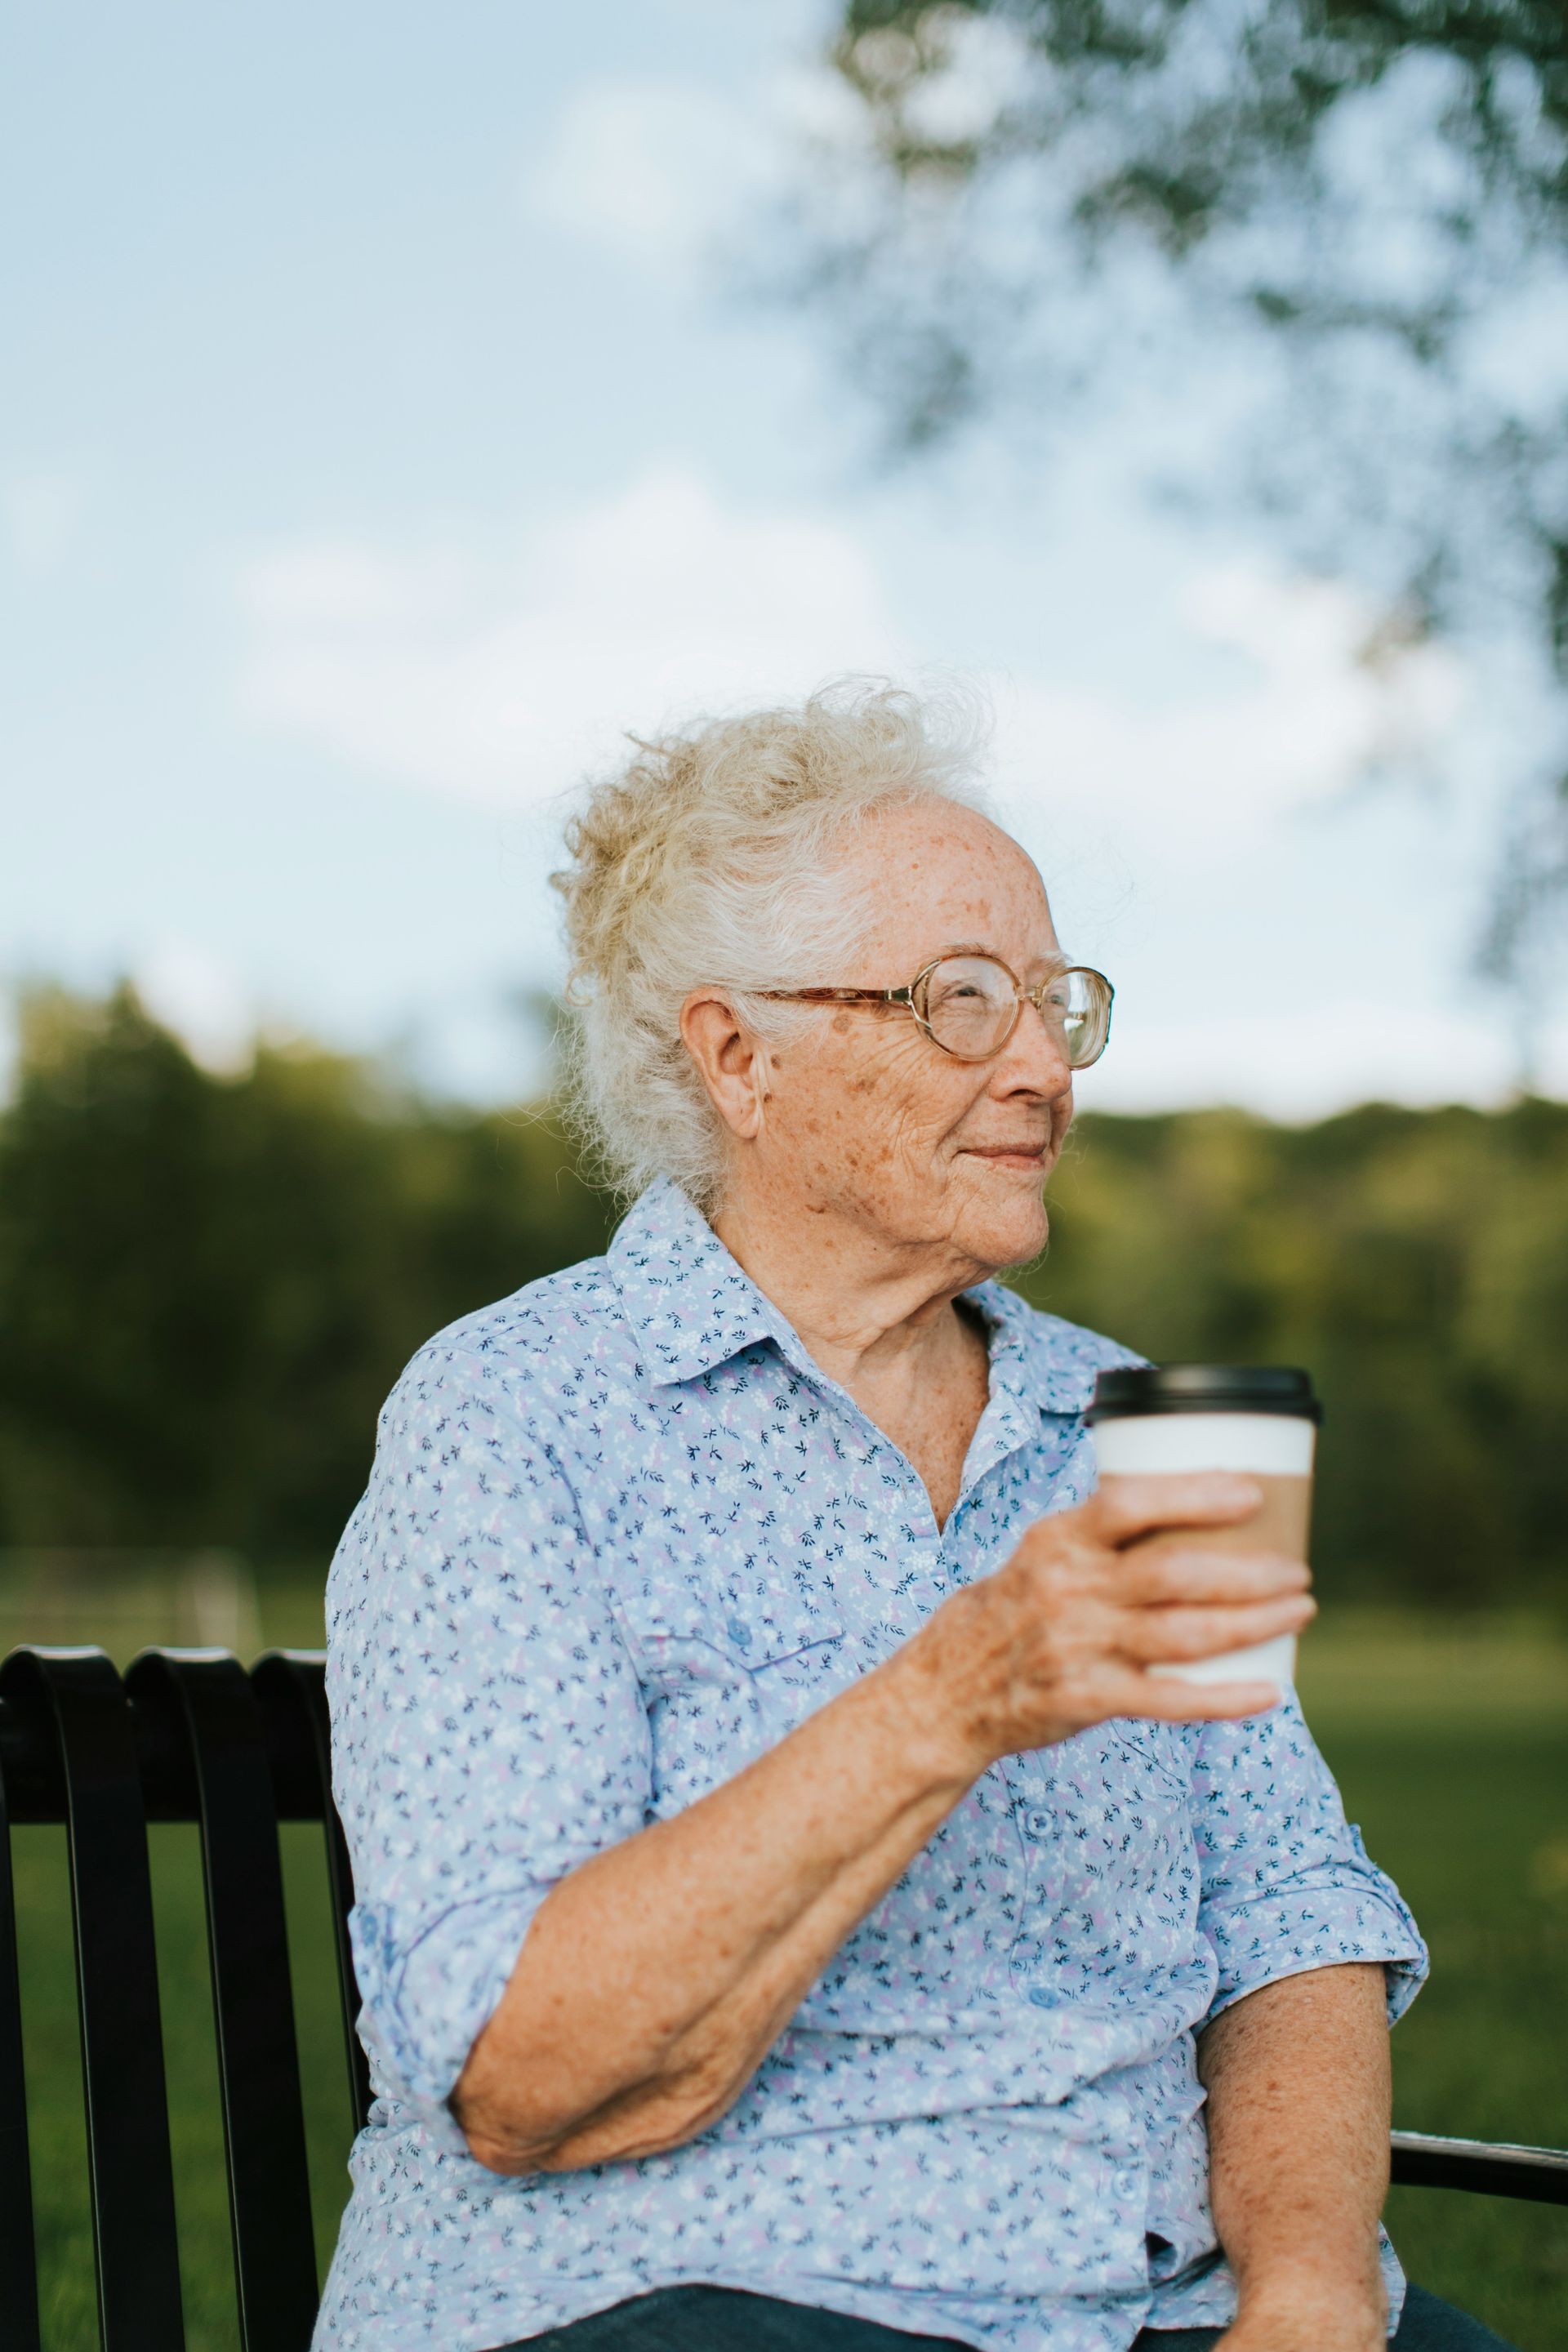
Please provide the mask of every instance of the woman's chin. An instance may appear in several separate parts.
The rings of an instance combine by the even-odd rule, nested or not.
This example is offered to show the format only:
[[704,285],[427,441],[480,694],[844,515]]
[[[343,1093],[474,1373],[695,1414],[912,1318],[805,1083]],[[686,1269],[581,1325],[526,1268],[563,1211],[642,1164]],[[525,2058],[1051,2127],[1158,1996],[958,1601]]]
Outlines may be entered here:
[[1036,1177],[1033,1189],[1014,1199],[995,1198],[974,1202],[962,1225],[959,1238],[976,1261],[999,1268],[1028,1263],[1045,1248],[1048,1235],[1048,1218],[1040,1192],[1040,1179]]

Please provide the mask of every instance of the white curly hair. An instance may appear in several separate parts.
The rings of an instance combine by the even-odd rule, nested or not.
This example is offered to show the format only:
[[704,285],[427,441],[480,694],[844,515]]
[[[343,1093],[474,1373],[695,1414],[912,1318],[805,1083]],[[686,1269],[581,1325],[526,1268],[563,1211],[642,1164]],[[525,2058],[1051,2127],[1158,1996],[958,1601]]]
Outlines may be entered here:
[[619,771],[592,782],[564,829],[568,864],[550,878],[563,897],[570,953],[567,1108],[599,1176],[630,1197],[660,1174],[675,1180],[705,1212],[720,1199],[724,1164],[721,1126],[679,1033],[679,1008],[694,988],[721,986],[755,1033],[777,1039],[812,1016],[803,1009],[761,1002],[756,992],[847,981],[869,917],[868,891],[846,892],[842,870],[850,836],[870,813],[931,800],[983,807],[976,774],[990,731],[984,705],[973,692],[952,688],[921,696],[886,680],[848,677],[832,682],[799,704],[700,719],[683,730],[634,742],[634,755]]

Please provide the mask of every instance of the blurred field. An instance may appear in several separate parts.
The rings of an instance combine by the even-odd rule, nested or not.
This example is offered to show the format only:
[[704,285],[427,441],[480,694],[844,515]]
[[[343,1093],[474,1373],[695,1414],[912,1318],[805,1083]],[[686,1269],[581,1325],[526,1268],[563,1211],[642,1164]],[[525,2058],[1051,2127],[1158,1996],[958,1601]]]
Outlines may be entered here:
[[[1374,1855],[1398,1877],[1434,1948],[1434,1979],[1395,2036],[1396,2121],[1407,2127],[1568,2146],[1568,1642],[1548,1625],[1521,1619],[1453,1622],[1340,1612],[1308,1641],[1301,1680],[1309,1714]],[[49,2352],[85,2352],[96,2343],[64,1866],[59,1832],[26,1829],[16,1838],[38,2217]],[[190,2352],[227,2352],[237,2347],[195,1831],[163,1827],[153,1835]],[[1478,2312],[1524,2352],[1558,2352],[1568,2337],[1568,2210],[1409,2189],[1393,2193],[1388,2222],[1411,2274]],[[324,2268],[345,2186],[347,2091],[335,2032],[319,1832],[299,1824],[285,1834],[320,2258]],[[310,1589],[272,1582],[260,1594],[264,1638],[304,1645],[319,1639],[319,1600]]]
[[[1340,1615],[1304,1643],[1300,1685],[1310,1719],[1375,1858],[1396,1876],[1433,1950],[1433,1978],[1394,2034],[1395,2122],[1406,2128],[1568,2147],[1568,1644],[1548,1626],[1525,1620],[1468,1625]],[[1386,2221],[1409,2273],[1432,2289],[1469,2306],[1525,2352],[1558,2352],[1568,2340],[1568,2210],[1424,2189],[1393,2191]]]

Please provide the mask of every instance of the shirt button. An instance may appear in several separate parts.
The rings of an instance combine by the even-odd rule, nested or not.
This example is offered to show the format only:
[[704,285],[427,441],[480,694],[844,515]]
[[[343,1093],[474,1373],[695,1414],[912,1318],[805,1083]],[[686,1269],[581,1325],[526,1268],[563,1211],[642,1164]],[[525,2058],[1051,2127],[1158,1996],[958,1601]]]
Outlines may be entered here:
[[732,1614],[725,1622],[725,1633],[738,1649],[746,1650],[751,1644],[751,1631],[743,1620]]
[[1032,1841],[1043,1841],[1050,1835],[1053,1824],[1051,1812],[1047,1809],[1031,1809],[1023,1815],[1023,1827],[1026,1837]]
[[1026,1997],[1030,2004],[1041,2009],[1048,2009],[1057,2005],[1054,1994],[1047,1986],[1036,1985],[1029,1988]]
[[1114,2175],[1112,2184],[1113,2191],[1118,2198],[1130,2200],[1136,2195],[1139,2186],[1138,2176],[1130,2170],[1122,2170]]

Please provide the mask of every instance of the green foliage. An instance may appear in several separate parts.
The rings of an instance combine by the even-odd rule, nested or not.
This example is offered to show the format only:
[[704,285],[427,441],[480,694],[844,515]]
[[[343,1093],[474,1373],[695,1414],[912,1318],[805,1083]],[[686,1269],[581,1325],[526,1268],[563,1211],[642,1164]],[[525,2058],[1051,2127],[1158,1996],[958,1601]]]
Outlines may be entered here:
[[[1150,454],[1153,477],[1212,509],[1249,512],[1267,541],[1294,562],[1361,583],[1389,615],[1367,648],[1374,666],[1434,630],[1459,640],[1489,669],[1504,646],[1542,698],[1533,720],[1519,701],[1501,752],[1510,803],[1479,950],[1488,970],[1527,989],[1550,983],[1555,913],[1568,887],[1568,513],[1562,467],[1568,379],[1519,326],[1535,302],[1561,310],[1568,241],[1568,12],[1559,0],[841,0],[826,50],[858,113],[857,139],[805,150],[794,195],[791,297],[805,299],[907,453],[938,446],[986,415],[1015,440],[1027,482],[1063,425],[1161,418]],[[1184,458],[1162,427],[1173,411],[1198,415],[1218,395],[1223,445]],[[1245,426],[1234,406],[1238,363],[1256,385]]]
[[1529,1100],[1497,1115],[1458,1108],[1422,1113],[1373,1105],[1308,1129],[1279,1128],[1232,1110],[1083,1120],[1052,1187],[1053,1245],[1021,1285],[1037,1304],[1107,1330],[1159,1359],[1300,1361],[1311,1369],[1326,1402],[1314,1542],[1314,1565],[1324,1591],[1459,1601],[1559,1591],[1568,1550],[1568,1451],[1562,1441],[1568,1373],[1568,1106]]
[[[609,1211],[574,1172],[568,1144],[542,1117],[454,1115],[395,1094],[366,1066],[317,1052],[263,1050],[243,1077],[209,1076],[123,992],[104,1004],[40,997],[28,1008],[17,1097],[0,1120],[0,1543],[234,1546],[259,1560],[325,1558],[362,1488],[381,1400],[413,1349],[447,1321],[605,1245]],[[1368,1108],[1313,1128],[1287,1129],[1231,1111],[1084,1119],[1052,1186],[1053,1246],[1022,1285],[1034,1300],[1154,1355],[1300,1361],[1312,1368],[1328,1402],[1315,1557],[1326,1590],[1457,1601],[1553,1591],[1568,1552],[1568,1106],[1528,1101],[1502,1114]]]
[[104,1005],[42,996],[26,1008],[19,1090],[0,1124],[0,1541],[15,1544],[232,1544],[259,1558],[329,1549],[363,1484],[379,1403],[412,1349],[445,1322],[602,1245],[606,1218],[552,1126],[539,1118],[446,1115],[396,1096],[363,1066],[318,1052],[260,1050],[248,1075],[229,1080],[208,1076],[123,991]]

